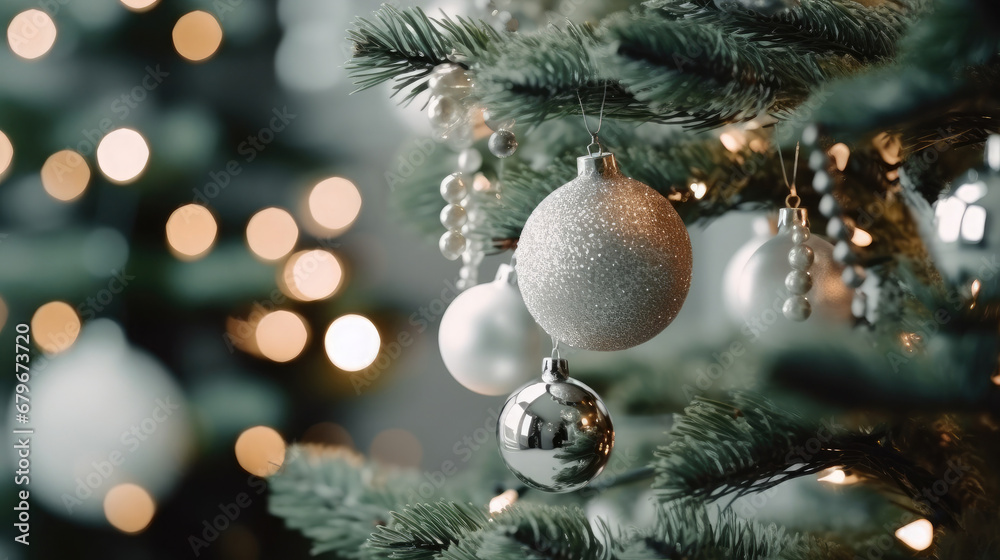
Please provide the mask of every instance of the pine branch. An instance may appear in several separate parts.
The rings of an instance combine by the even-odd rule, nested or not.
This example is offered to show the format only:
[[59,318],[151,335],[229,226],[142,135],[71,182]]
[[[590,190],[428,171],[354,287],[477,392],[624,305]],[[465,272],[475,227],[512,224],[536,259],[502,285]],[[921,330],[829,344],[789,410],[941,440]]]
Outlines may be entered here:
[[349,31],[349,38],[354,42],[354,55],[347,68],[360,91],[390,81],[395,81],[393,96],[406,91],[403,102],[407,103],[427,88],[426,79],[435,66],[452,61],[459,57],[474,57],[483,53],[491,43],[501,39],[499,33],[485,23],[475,23],[462,18],[438,20],[430,18],[419,8],[400,9],[387,4],[375,13],[375,20],[358,18],[353,29]]
[[615,560],[640,560],[696,558],[700,560],[753,560],[776,559],[788,560],[809,559],[849,560],[854,557],[852,551],[815,539],[798,535],[790,535],[774,524],[766,525],[738,518],[732,510],[722,508],[713,522],[706,507],[697,501],[681,500],[658,509],[656,525],[650,530],[631,535],[619,535],[614,556]]
[[428,560],[442,557],[438,555],[464,538],[469,533],[483,528],[490,521],[484,509],[452,502],[439,502],[430,504],[418,504],[410,507],[399,513],[393,511],[391,523],[387,526],[379,526],[368,541],[366,548],[380,556],[403,560]]
[[892,4],[865,6],[855,0],[804,0],[770,16],[752,10],[735,1],[719,2],[712,0],[654,0],[646,3],[647,8],[661,10],[669,17],[719,26],[728,34],[737,34],[767,45],[785,45],[817,54],[834,54],[849,55],[860,61],[870,62],[895,56],[897,42],[916,14],[926,9],[925,0],[907,0],[903,6]]
[[467,534],[457,545],[451,547],[441,555],[442,560],[476,560],[485,558],[500,560],[601,560],[605,553],[604,548],[583,512],[577,508],[531,505],[515,505],[493,516],[490,522],[478,530]]

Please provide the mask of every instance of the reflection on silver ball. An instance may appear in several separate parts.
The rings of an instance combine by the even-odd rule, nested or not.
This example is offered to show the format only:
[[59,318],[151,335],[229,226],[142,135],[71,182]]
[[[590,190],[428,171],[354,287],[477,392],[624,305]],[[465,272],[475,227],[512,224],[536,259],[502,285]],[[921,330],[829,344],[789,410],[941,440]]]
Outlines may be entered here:
[[548,358],[543,360],[543,380],[523,386],[511,395],[500,412],[497,429],[497,439],[501,456],[506,465],[516,477],[530,487],[547,492],[571,492],[586,485],[602,471],[608,462],[614,442],[614,432],[610,416],[604,404],[594,391],[581,382],[569,378],[567,361]]
[[529,310],[546,332],[572,347],[603,351],[620,350],[641,344],[661,332],[677,315],[686,297],[691,281],[692,249],[685,225],[668,200],[648,186],[622,175],[613,154],[604,154],[578,158],[578,177],[547,196],[530,215],[522,231],[517,248],[517,268],[522,295]]
[[493,155],[499,158],[505,158],[514,154],[518,146],[515,134],[511,130],[501,129],[492,134],[488,142],[488,148]]

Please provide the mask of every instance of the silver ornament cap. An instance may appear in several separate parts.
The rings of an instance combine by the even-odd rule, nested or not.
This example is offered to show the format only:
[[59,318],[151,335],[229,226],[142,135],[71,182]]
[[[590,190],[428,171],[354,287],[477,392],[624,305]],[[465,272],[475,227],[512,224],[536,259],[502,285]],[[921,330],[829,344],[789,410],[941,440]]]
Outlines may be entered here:
[[552,192],[537,206],[526,222],[518,242],[516,264],[522,295],[529,311],[548,333],[567,345],[585,349],[607,351],[627,349],[647,341],[663,330],[677,315],[686,297],[691,281],[692,259],[691,243],[683,221],[666,198],[648,186],[622,174],[615,156],[607,152],[578,158],[578,177]]
[[562,359],[544,358],[542,369],[543,381],[530,383],[517,390],[507,400],[500,413],[497,429],[497,438],[500,454],[505,464],[517,478],[530,487],[547,492],[570,492],[585,486],[602,471],[608,462],[614,442],[614,431],[610,416],[603,402],[591,388],[569,377],[567,360]]

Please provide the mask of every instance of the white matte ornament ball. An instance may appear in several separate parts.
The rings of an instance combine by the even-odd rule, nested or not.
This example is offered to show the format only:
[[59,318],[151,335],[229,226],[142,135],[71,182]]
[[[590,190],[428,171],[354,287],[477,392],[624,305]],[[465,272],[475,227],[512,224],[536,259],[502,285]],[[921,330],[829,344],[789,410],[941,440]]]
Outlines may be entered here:
[[460,204],[466,197],[468,193],[468,184],[465,177],[462,173],[452,173],[442,180],[440,187],[440,193],[442,197],[446,201],[453,204]]
[[488,148],[493,155],[499,158],[505,158],[514,154],[518,146],[515,134],[511,131],[506,129],[500,129],[492,134],[488,142]]
[[449,260],[456,260],[462,256],[467,246],[467,240],[464,235],[456,231],[448,231],[443,234],[439,240],[439,248],[443,256]]
[[514,282],[513,269],[505,264],[499,268],[496,280],[471,287],[460,295],[450,304],[442,318],[439,333],[439,347],[447,370],[463,386],[476,393],[494,396],[505,395],[535,377],[542,354],[540,333],[536,324],[527,310]]
[[686,297],[691,282],[692,254],[690,239],[683,222],[668,200],[651,188],[622,174],[613,155],[606,153],[578,158],[578,177],[549,194],[530,215],[521,233],[516,254],[516,263],[521,291],[529,311],[550,335],[573,347],[606,351],[626,349],[645,342],[659,333],[676,317]]
[[[792,239],[792,226],[796,224],[805,226],[807,222],[805,209],[780,209],[778,234],[759,248],[744,266],[739,292],[738,303],[745,321],[753,328],[787,334],[791,332],[790,328],[826,328],[832,325],[848,325],[852,322],[850,308],[852,293],[841,281],[842,266],[832,259],[833,246],[817,235],[811,235],[804,244],[796,245]],[[789,274],[794,271],[805,272],[807,269],[812,284],[805,296],[809,304],[810,312],[805,311],[805,306],[798,300],[789,304],[788,316],[784,311],[785,301],[801,295],[794,292],[804,288],[805,278]],[[790,321],[785,317],[802,317],[812,313],[808,323],[799,324]],[[785,328],[778,328],[782,322]]]

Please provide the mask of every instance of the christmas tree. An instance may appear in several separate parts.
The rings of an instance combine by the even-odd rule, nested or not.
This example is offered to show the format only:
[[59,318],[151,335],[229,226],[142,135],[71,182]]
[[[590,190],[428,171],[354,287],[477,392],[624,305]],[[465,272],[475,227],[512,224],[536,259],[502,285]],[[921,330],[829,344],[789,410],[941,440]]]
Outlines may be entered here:
[[[572,247],[560,220],[532,221],[571,179],[580,156],[613,177],[608,190],[625,188],[614,168],[659,192],[692,230],[730,212],[782,209],[776,245],[766,242],[748,262],[738,288],[744,318],[725,340],[660,363],[573,360],[573,372],[601,393],[616,421],[618,443],[603,473],[581,489],[577,471],[547,484],[531,473],[508,473],[493,453],[459,474],[447,466],[430,473],[388,470],[349,451],[310,446],[293,447],[282,471],[270,478],[270,511],[312,540],[314,550],[348,558],[728,558],[998,558],[997,302],[995,193],[1000,187],[1000,138],[986,140],[1000,129],[1000,9],[985,0],[651,0],[640,5],[563,3],[558,6],[503,4],[486,21],[387,6],[355,22],[350,70],[362,91],[388,82],[403,103],[425,103],[438,140],[456,150],[430,150],[413,170],[386,173],[396,202],[417,229],[439,240],[443,256],[463,259],[463,289],[475,285],[478,260],[517,248],[519,282],[529,310],[550,333],[566,321],[572,337],[590,317],[583,305],[552,313],[527,261],[541,253],[555,261],[594,249],[586,234]],[[682,302],[687,290],[682,249],[687,233],[662,229],[634,234],[628,243],[645,248],[665,234],[679,257],[661,284],[652,273],[601,267],[624,251],[609,242],[586,286],[626,285],[615,293],[578,293],[613,308],[650,301],[633,292],[665,293]],[[585,196],[555,214],[570,223],[584,213],[610,226],[647,220],[646,208],[590,207]],[[596,443],[568,430],[559,461],[590,465],[608,442]],[[596,312],[594,316],[624,330],[584,335],[576,345],[595,348],[660,311],[651,307],[620,324]],[[805,495],[808,506],[773,522],[790,494]],[[569,391],[555,359],[545,382]],[[576,280],[556,277],[540,284],[556,291]],[[547,7],[552,24],[531,29]],[[576,491],[547,494],[565,481]],[[676,412],[667,430],[658,418]],[[626,347],[649,339],[637,332]],[[654,333],[674,317],[665,312]],[[777,300],[770,285],[787,288]],[[563,244],[539,249],[549,238]],[[599,406],[587,418],[604,418]]]

